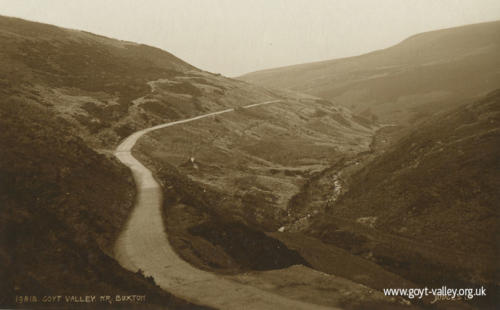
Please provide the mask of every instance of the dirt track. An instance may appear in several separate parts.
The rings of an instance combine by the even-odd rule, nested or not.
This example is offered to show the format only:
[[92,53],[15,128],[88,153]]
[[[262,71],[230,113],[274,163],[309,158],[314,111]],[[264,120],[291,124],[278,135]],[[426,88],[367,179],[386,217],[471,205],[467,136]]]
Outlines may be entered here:
[[[211,273],[197,269],[181,259],[174,251],[169,243],[165,231],[161,213],[162,199],[162,190],[148,169],[132,156],[131,151],[138,139],[150,131],[193,121],[207,117],[234,111],[234,108],[208,114],[184,120],[167,123],[136,132],[124,140],[116,149],[115,155],[120,161],[131,169],[137,186],[138,195],[135,207],[126,225],[117,242],[115,249],[115,256],[122,266],[132,271],[143,270],[146,276],[152,276],[158,285],[177,296],[181,297],[193,302],[222,309],[327,309],[327,307],[312,304],[290,299],[264,291],[252,286],[241,284]],[[252,108],[257,106],[279,102],[279,99],[246,106],[243,108]]]

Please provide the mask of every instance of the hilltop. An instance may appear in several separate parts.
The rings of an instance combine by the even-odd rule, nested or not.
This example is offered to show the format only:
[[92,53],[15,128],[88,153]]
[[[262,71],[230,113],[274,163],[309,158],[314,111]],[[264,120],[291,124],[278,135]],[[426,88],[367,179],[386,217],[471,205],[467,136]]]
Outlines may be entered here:
[[500,66],[500,21],[491,22],[433,31],[414,35],[394,46],[359,56],[278,68],[260,71],[243,75],[240,79],[268,87],[289,89],[310,94],[330,100],[374,120],[406,125],[423,120],[437,112],[445,110],[479,97],[495,89],[500,83],[500,76],[497,70]]

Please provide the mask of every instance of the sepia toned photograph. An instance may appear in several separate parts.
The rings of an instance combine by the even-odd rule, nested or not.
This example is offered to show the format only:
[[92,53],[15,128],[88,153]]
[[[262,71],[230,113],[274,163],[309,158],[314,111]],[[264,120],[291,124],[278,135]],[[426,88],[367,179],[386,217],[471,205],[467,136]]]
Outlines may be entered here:
[[0,309],[322,310],[326,309],[367,310],[467,310],[500,309],[500,0],[0,0]]

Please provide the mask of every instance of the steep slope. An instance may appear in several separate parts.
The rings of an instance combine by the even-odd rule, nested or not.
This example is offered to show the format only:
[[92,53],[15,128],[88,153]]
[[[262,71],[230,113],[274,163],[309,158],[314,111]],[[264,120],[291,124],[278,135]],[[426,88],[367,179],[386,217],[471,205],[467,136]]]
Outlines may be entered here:
[[7,17],[0,17],[0,79],[2,94],[7,95],[26,95],[65,116],[68,120],[73,121],[75,127],[86,129],[86,133],[95,134],[107,129],[126,116],[132,100],[151,92],[147,82],[163,77],[171,76],[182,71],[194,68],[168,53],[152,47],[110,39],[81,31],[70,30],[48,25]]
[[492,22],[434,31],[415,35],[392,47],[359,56],[261,71],[244,75],[240,79],[268,87],[285,88],[303,92],[331,100],[366,116],[370,116],[384,122],[394,122],[405,124],[419,120],[435,113],[468,101],[473,98],[491,91],[500,84],[500,21]]
[[[0,108],[0,307],[11,307],[15,305],[28,308],[41,306],[41,296],[56,295],[75,296],[96,295],[136,295],[147,295],[147,300],[140,302],[144,308],[191,308],[195,306],[180,300],[161,290],[149,279],[122,269],[111,256],[114,243],[132,207],[135,194],[133,182],[129,172],[115,161],[96,153],[87,147],[81,139],[67,134],[68,126],[43,109],[26,103],[19,99],[1,100]],[[52,306],[71,307],[64,299],[58,303],[48,303]],[[15,296],[31,296],[24,305]],[[32,296],[37,296],[39,302],[33,302]]]
[[329,210],[326,217],[316,220],[309,229],[309,233],[328,243],[334,244],[367,257],[388,269],[422,285],[434,286],[442,285],[489,286],[491,294],[489,298],[494,302],[495,289],[498,285],[498,238],[500,194],[498,190],[500,183],[500,89],[483,98],[448,112],[442,113],[423,123],[377,158],[348,179],[349,189]]
[[110,148],[133,131],[168,121],[197,115],[204,112],[220,110],[230,106],[237,106],[274,98],[271,92],[250,85],[198,70],[165,51],[148,46],[111,39],[81,31],[66,29],[19,19],[0,16],[0,93],[4,97],[17,96],[26,98],[60,116],[71,124],[74,132],[95,148]]

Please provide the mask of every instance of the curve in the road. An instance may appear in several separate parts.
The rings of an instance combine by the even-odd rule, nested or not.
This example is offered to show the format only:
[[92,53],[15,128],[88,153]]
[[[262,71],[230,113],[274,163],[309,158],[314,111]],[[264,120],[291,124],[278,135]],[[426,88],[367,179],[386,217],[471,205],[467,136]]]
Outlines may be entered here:
[[[170,245],[164,228],[164,224],[161,213],[162,203],[162,190],[150,171],[131,154],[132,149],[139,138],[145,134],[151,131],[233,111],[232,108],[187,119],[164,124],[138,131],[126,138],[116,149],[115,155],[120,161],[131,169],[137,186],[137,201],[128,221],[115,246],[115,257],[123,267],[135,272],[140,268],[147,276],[153,276],[154,280],[161,288],[189,301],[221,309],[327,309],[325,307],[290,299],[261,290],[254,287],[238,283],[209,272],[203,271],[193,267],[178,256]],[[281,100],[272,100],[243,107],[250,108],[278,102]]]

